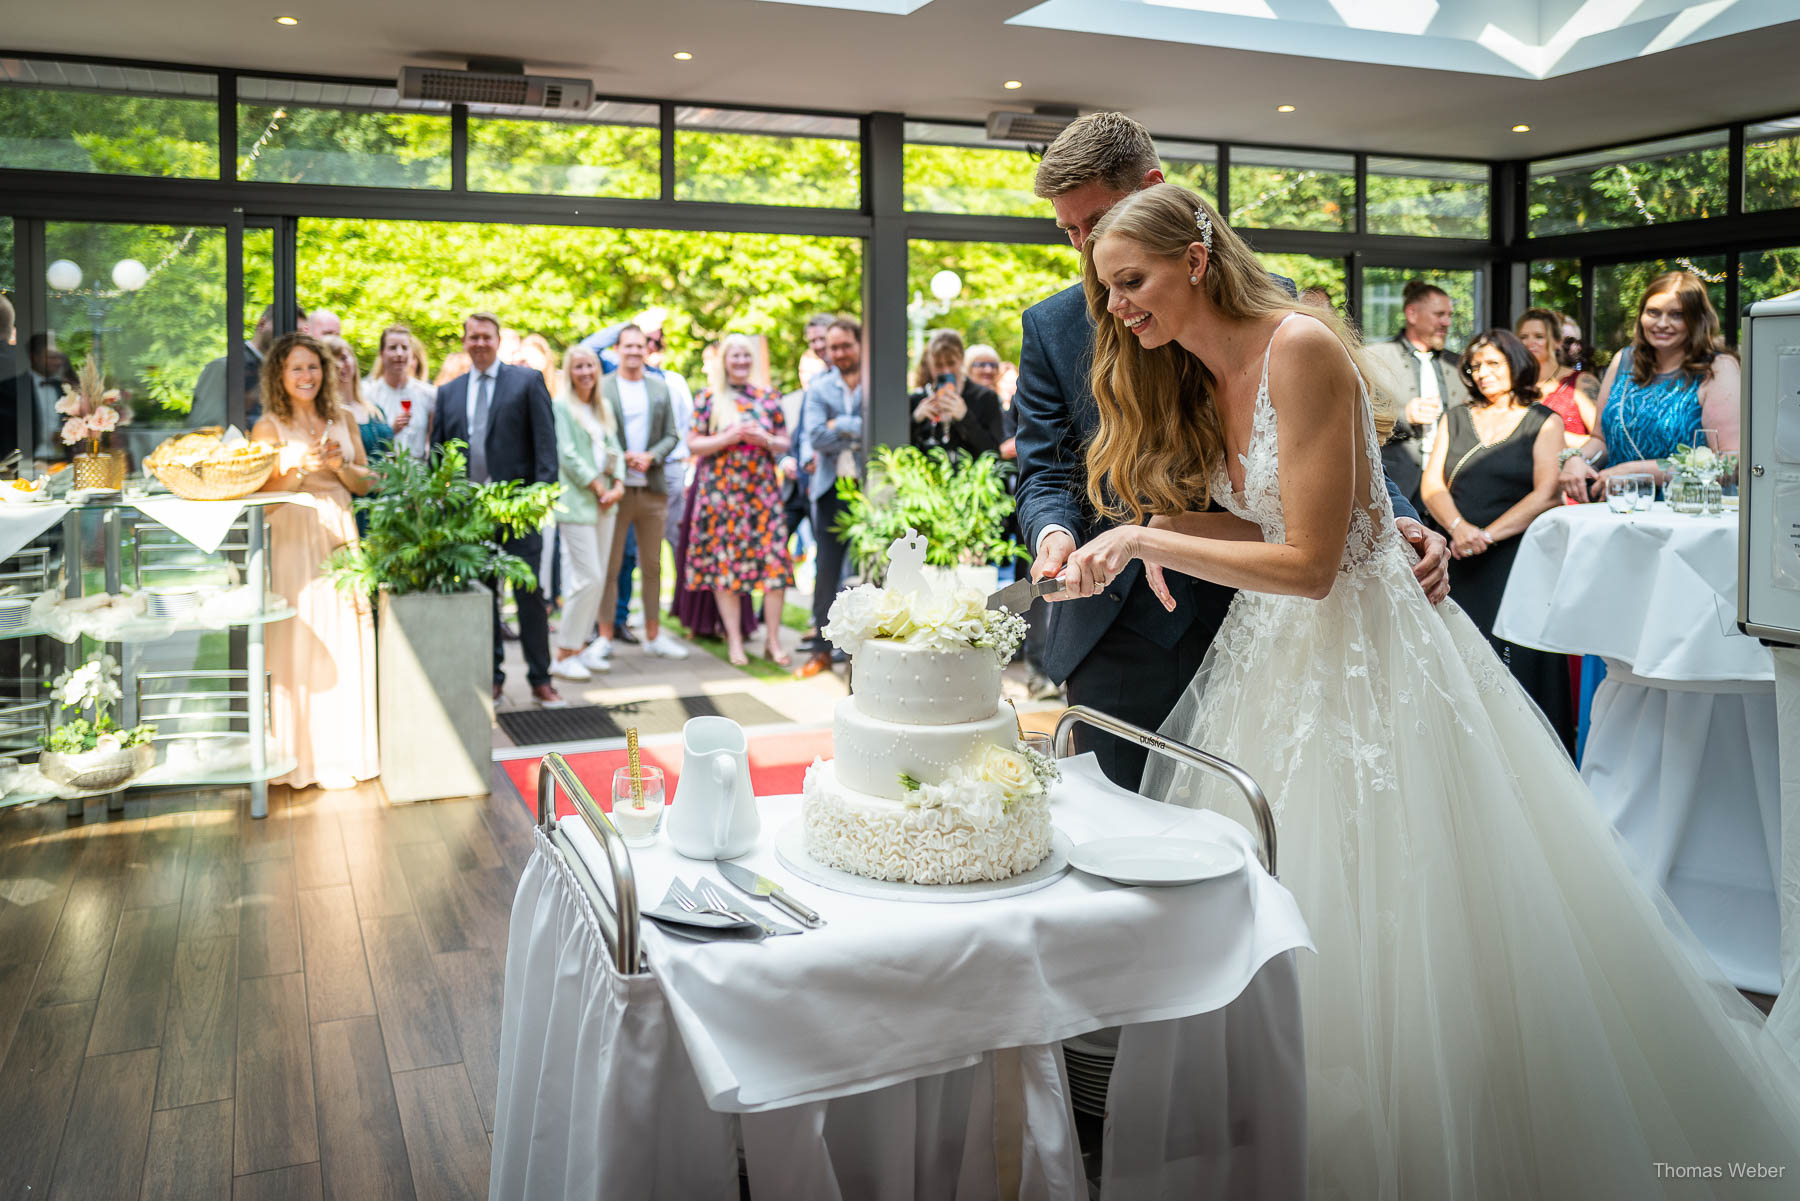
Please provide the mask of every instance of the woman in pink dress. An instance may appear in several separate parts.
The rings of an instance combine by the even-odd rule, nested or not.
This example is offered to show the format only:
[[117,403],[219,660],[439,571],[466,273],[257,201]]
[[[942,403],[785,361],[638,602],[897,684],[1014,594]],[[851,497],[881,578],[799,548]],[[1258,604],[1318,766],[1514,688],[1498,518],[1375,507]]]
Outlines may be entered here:
[[323,345],[307,335],[290,333],[277,340],[264,361],[261,378],[264,413],[251,432],[254,439],[280,448],[280,457],[263,490],[300,493],[300,500],[267,509],[271,541],[271,588],[297,610],[293,618],[269,625],[268,666],[273,686],[273,721],[279,754],[294,756],[297,766],[277,781],[295,787],[350,788],[380,772],[376,733],[374,628],[368,598],[340,591],[322,569],[333,550],[358,540],[351,497],[366,494],[372,481],[359,435],[337,401],[334,373]]
[[1527,310],[1516,320],[1514,332],[1537,363],[1541,403],[1563,418],[1566,446],[1580,447],[1598,429],[1597,404],[1600,387],[1598,379],[1591,374],[1564,363],[1559,354],[1563,317],[1545,308],[1534,307]]

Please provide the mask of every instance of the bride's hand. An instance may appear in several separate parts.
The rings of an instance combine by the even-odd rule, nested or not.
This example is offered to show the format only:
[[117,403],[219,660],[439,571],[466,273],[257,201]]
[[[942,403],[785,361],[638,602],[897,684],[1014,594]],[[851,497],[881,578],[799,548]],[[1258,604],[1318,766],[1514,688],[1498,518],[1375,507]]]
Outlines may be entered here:
[[1049,600],[1077,599],[1097,595],[1124,570],[1137,555],[1139,526],[1120,526],[1106,531],[1071,554],[1060,575],[1066,589]]

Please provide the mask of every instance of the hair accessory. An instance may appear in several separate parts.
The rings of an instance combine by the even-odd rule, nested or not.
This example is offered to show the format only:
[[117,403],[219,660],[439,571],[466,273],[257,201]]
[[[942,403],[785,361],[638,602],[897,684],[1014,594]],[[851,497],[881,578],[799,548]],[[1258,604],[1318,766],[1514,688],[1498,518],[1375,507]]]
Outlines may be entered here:
[[1204,248],[1210,253],[1213,245],[1213,227],[1210,219],[1202,208],[1195,208],[1194,213],[1196,227],[1200,233],[1200,240]]

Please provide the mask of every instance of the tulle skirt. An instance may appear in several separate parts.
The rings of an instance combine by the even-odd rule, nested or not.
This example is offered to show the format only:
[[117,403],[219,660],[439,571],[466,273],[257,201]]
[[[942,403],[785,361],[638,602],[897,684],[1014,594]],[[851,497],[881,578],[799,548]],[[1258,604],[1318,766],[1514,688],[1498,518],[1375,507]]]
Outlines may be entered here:
[[[1382,1199],[1789,1197],[1800,1191],[1800,1072],[1766,1034],[1759,1014],[1726,984],[1665,900],[1641,890],[1561,744],[1469,619],[1451,601],[1433,609],[1411,578],[1404,551],[1391,538],[1322,600],[1241,593],[1165,733],[1240,763],[1262,784],[1277,812],[1281,881],[1296,894],[1319,951],[1300,963],[1309,1089],[1309,1171],[1313,1198]],[[1178,804],[1211,806],[1243,819],[1241,800],[1211,779],[1153,756],[1143,791]]]

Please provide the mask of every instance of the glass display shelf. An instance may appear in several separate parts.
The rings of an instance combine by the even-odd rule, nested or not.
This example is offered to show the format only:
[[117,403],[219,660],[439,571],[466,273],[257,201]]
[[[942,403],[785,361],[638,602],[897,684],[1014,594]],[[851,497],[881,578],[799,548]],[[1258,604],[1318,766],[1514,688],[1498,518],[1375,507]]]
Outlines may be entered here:
[[227,762],[207,763],[173,763],[162,761],[121,787],[86,791],[60,788],[40,775],[22,782],[21,787],[0,797],[0,807],[29,804],[47,801],[81,801],[144,788],[191,788],[196,789],[264,784],[294,770],[297,762],[293,756],[280,757],[274,744],[268,746],[264,766],[260,771],[252,768],[246,736],[236,735],[226,738],[205,741],[243,748],[241,756],[233,754]]
[[[297,610],[285,603],[279,606],[271,606],[262,613],[226,622],[209,623],[189,621],[163,621],[146,618],[123,626],[106,641],[116,642],[152,642],[183,633],[196,632],[205,633],[231,628],[270,624],[292,618]],[[38,636],[52,636],[42,627],[28,625],[14,629],[0,631],[0,640]]]

